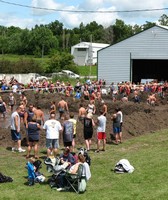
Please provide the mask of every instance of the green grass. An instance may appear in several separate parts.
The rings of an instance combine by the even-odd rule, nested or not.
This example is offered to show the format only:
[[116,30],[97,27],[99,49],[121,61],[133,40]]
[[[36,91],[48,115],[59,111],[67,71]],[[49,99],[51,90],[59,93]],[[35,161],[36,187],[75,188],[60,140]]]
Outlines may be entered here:
[[[3,58],[8,60],[12,62],[15,62],[21,59],[29,59],[31,58],[39,62],[47,63],[48,62],[50,58],[46,56],[43,57],[45,58],[35,58],[34,56],[28,55],[22,55],[6,54],[4,55],[0,54],[0,60],[3,59]],[[87,76],[91,75],[92,76],[97,76],[97,66],[77,66],[79,73],[80,76]]]
[[4,55],[0,54],[0,59],[4,58],[5,59],[9,60],[10,61],[14,61],[15,62],[21,59],[30,59],[31,58],[41,62],[43,61],[46,62],[50,59],[46,56],[43,57],[45,58],[37,58],[32,55],[33,56],[29,55],[20,55],[10,54],[6,54]]
[[[0,146],[0,172],[1,172],[14,178],[14,182],[10,183],[0,184],[0,199],[11,199],[15,200],[36,199],[46,199],[53,200],[57,199],[61,200],[66,199],[97,200],[95,199],[106,200],[112,199],[119,200],[167,200],[168,192],[167,188],[168,186],[167,170],[168,138],[168,130],[164,130],[160,132],[148,134],[125,141],[123,144],[117,146],[108,143],[106,152],[95,153],[91,151],[90,154],[92,161],[91,167],[92,177],[87,186],[87,191],[83,194],[78,194],[71,192],[57,192],[56,190],[52,190],[47,184],[37,184],[32,187],[25,186],[27,172],[25,168],[26,159],[23,154],[13,153]],[[111,171],[117,162],[123,158],[127,158],[136,170],[131,174],[116,174]],[[46,171],[44,163],[41,170],[47,178],[51,175]],[[45,156],[44,155],[41,150],[41,156]]]
[[81,75],[82,76],[86,76],[90,75],[93,76],[97,76],[97,66],[79,66],[77,67],[79,71],[80,76]]

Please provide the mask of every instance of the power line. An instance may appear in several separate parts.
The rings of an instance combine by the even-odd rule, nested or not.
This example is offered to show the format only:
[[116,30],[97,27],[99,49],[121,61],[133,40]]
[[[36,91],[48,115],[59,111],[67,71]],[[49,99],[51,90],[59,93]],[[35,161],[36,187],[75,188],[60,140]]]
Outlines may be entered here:
[[127,10],[119,10],[113,11],[111,10],[107,11],[103,11],[87,10],[74,10],[58,9],[46,8],[40,7],[30,6],[22,4],[14,3],[6,1],[0,0],[0,2],[7,4],[11,4],[10,5],[23,7],[36,9],[43,10],[51,11],[60,12],[78,13],[123,13],[138,12],[151,12],[155,11],[168,10],[168,8],[161,8],[147,9],[143,9]]

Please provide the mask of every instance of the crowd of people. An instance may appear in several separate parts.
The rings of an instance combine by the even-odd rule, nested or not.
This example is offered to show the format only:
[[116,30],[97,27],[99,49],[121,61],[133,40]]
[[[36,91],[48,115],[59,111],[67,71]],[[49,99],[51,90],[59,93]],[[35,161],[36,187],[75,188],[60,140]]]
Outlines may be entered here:
[[[78,81],[74,88],[70,83],[65,83],[57,81],[55,84],[50,81],[44,81],[41,83],[31,81],[25,89],[24,84],[20,84],[15,80],[9,84],[9,88],[5,87],[5,79],[2,83],[1,90],[13,89],[9,92],[8,101],[4,102],[2,92],[0,96],[0,113],[5,120],[7,108],[9,105],[11,116],[11,137],[13,142],[12,147],[13,152],[17,151],[20,153],[28,151],[25,158],[30,159],[33,148],[34,150],[34,158],[39,160],[39,147],[40,133],[42,129],[45,130],[46,136],[46,147],[47,151],[46,156],[46,160],[52,156],[56,157],[59,151],[60,135],[62,135],[64,148],[68,148],[68,152],[76,152],[76,140],[78,123],[81,123],[83,127],[83,136],[85,143],[85,149],[89,152],[91,148],[94,127],[96,127],[97,146],[95,153],[106,150],[106,130],[108,107],[106,101],[101,97],[107,93],[111,95],[112,102],[119,100],[123,102],[128,102],[130,94],[133,94],[133,101],[136,103],[141,103],[140,94],[146,92],[149,94],[146,100],[148,104],[153,106],[157,101],[157,96],[164,98],[166,91],[167,93],[168,84],[167,82],[160,84],[155,82],[137,85],[129,82],[123,82],[116,85],[113,83],[107,88],[104,81],[101,80],[97,81],[92,81],[82,84]],[[49,115],[49,119],[45,120],[44,113],[40,106],[35,106],[29,103],[24,91],[27,89],[31,89],[40,92],[61,93],[61,99],[57,104],[54,100],[50,102]],[[120,108],[118,106],[111,115],[112,131],[112,135],[115,145],[122,143],[122,134],[123,114]],[[85,107],[81,100],[78,112],[78,116],[76,118],[74,112],[69,112],[69,106],[66,100],[69,96],[79,99],[83,99],[88,103]],[[21,124],[24,125],[27,138],[27,150],[26,150],[21,147]],[[19,93],[19,102],[16,102],[15,93]],[[98,100],[101,106],[98,109],[94,104]],[[84,162],[84,158],[78,157],[79,163]],[[69,166],[75,166],[75,163],[70,162]],[[78,164],[73,168],[71,170],[77,169]],[[31,157],[30,164],[33,162]],[[118,97],[120,94],[120,100]],[[102,149],[101,146],[101,141],[102,143]]]

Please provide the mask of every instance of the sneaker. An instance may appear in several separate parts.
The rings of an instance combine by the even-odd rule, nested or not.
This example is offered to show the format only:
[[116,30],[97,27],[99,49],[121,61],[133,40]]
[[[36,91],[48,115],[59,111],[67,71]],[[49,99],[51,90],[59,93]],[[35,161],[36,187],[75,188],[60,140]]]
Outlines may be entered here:
[[14,152],[18,150],[14,147],[12,147],[12,152]]
[[96,150],[95,153],[99,153],[99,150]]
[[19,153],[25,152],[27,150],[20,148],[18,150]]
[[65,188],[57,188],[57,191],[65,191]]

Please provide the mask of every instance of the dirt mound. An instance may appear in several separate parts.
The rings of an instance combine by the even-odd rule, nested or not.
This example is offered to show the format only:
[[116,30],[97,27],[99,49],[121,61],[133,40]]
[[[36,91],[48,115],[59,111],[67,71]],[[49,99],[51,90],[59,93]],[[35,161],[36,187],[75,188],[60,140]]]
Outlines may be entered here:
[[[107,141],[110,142],[110,133],[112,133],[112,123],[110,118],[116,107],[120,107],[123,112],[124,117],[123,130],[123,139],[125,140],[129,138],[134,136],[138,136],[147,133],[151,133],[157,130],[163,129],[167,128],[168,120],[168,111],[167,98],[163,99],[159,99],[157,106],[153,107],[146,104],[147,93],[140,96],[142,100],[140,104],[131,102],[124,103],[120,101],[114,102],[111,101],[111,97],[109,95],[103,97],[108,107],[107,122],[107,127],[106,131],[107,135]],[[56,104],[61,100],[61,95],[48,93],[40,94],[35,93],[31,92],[25,92],[29,103],[33,103],[35,106],[40,105],[42,109],[49,109],[50,102],[54,100]],[[0,133],[0,145],[6,146],[10,146],[11,144],[10,128],[2,128],[1,124]],[[86,106],[88,105],[88,101],[82,100],[77,100],[72,97],[70,97],[65,100],[68,102],[70,112],[73,112],[77,115],[80,103],[82,102]],[[77,126],[77,144],[80,145],[84,144],[83,133],[83,125],[79,122]],[[43,146],[45,145],[45,133],[43,130],[41,133],[40,145]],[[101,102],[96,102],[96,107],[97,111],[94,117],[96,120],[98,113],[101,106]],[[21,130],[23,138],[26,137],[24,126]],[[6,102],[8,94],[4,93],[2,96]],[[18,94],[14,95],[19,103],[19,96]],[[96,141],[96,135],[93,136],[93,141]],[[96,126],[94,132],[96,134]],[[62,145],[62,139],[60,139],[61,143]]]

